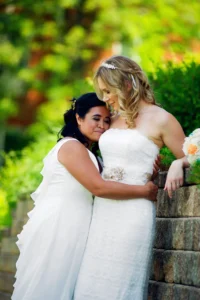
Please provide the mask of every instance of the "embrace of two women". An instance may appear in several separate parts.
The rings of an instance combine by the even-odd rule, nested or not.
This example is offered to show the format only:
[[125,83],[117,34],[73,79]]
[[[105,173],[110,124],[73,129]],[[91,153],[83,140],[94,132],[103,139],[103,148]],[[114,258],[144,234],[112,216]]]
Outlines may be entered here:
[[[155,231],[157,186],[152,182],[152,176],[157,167],[159,149],[165,144],[173,153],[177,159],[171,164],[164,189],[171,196],[173,191],[183,184],[183,167],[189,166],[182,150],[185,135],[178,121],[170,114],[156,104],[153,92],[143,71],[133,60],[122,56],[113,56],[100,65],[94,77],[95,93],[85,94],[73,101],[72,108],[64,114],[65,125],[60,132],[60,139],[44,159],[44,166],[42,171],[43,179],[37,190],[31,195],[35,205],[34,209],[29,213],[29,220],[18,237],[19,256],[12,300],[146,300]],[[98,158],[99,148],[103,159],[103,166]]]

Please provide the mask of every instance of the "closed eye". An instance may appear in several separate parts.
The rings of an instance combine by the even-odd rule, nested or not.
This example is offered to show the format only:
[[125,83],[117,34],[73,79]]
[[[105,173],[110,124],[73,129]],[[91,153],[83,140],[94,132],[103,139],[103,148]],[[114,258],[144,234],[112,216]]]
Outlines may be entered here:
[[110,119],[108,120],[104,120],[105,123],[110,125],[111,121]]
[[102,89],[102,92],[109,94],[110,94],[110,91],[105,89]]

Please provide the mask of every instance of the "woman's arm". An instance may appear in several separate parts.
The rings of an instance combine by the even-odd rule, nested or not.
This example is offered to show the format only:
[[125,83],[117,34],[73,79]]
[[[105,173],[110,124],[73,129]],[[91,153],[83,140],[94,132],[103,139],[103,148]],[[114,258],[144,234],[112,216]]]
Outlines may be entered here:
[[157,193],[158,188],[151,182],[150,182],[144,186],[129,185],[117,182],[111,181],[107,181],[103,180],[90,158],[87,150],[81,143],[77,143],[77,141],[69,141],[62,145],[58,153],[58,159],[60,163],[64,165],[67,170],[71,173],[73,177],[77,180],[87,189],[96,196],[103,197],[111,199],[121,199],[146,198],[155,202]]
[[185,155],[183,158],[173,161],[168,171],[168,173],[165,185],[164,190],[167,190],[168,192],[169,197],[172,197],[172,191],[174,191],[178,188],[183,185],[183,168],[190,166]]
[[164,143],[172,152],[177,158],[171,165],[169,169],[165,185],[164,190],[167,190],[170,197],[172,197],[172,191],[173,191],[180,187],[183,183],[183,168],[189,166],[189,164],[186,157],[182,150],[183,143],[184,141],[185,135],[181,126],[174,116],[168,113],[167,113],[164,126],[163,127],[162,134],[162,138]]
[[162,127],[162,131],[161,136],[163,141],[166,146],[170,149],[177,159],[184,157],[185,155],[182,149],[185,137],[185,135],[182,128],[180,124],[174,116],[166,112],[166,114],[163,121]]

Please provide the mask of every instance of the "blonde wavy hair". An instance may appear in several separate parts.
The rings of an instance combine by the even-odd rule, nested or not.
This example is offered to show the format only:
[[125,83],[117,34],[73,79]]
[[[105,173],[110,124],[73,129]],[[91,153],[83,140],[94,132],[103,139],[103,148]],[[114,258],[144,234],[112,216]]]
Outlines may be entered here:
[[145,101],[152,104],[157,105],[154,96],[153,92],[149,84],[148,80],[146,76],[138,64],[132,60],[126,57],[122,56],[113,56],[105,61],[97,70],[94,76],[94,84],[97,94],[100,99],[103,99],[103,94],[98,85],[98,78],[100,78],[108,88],[111,91],[116,94],[117,94],[120,108],[119,112],[126,120],[128,127],[131,128],[135,127],[135,120],[138,115],[139,109],[139,104],[141,100]]

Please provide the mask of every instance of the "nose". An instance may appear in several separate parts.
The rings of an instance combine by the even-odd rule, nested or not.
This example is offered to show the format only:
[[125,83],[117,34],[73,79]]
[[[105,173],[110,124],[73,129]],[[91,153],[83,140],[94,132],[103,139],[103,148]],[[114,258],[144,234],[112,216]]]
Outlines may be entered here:
[[103,101],[106,102],[110,99],[109,98],[107,95],[103,95]]
[[102,120],[100,120],[98,124],[98,127],[104,129],[104,121]]

